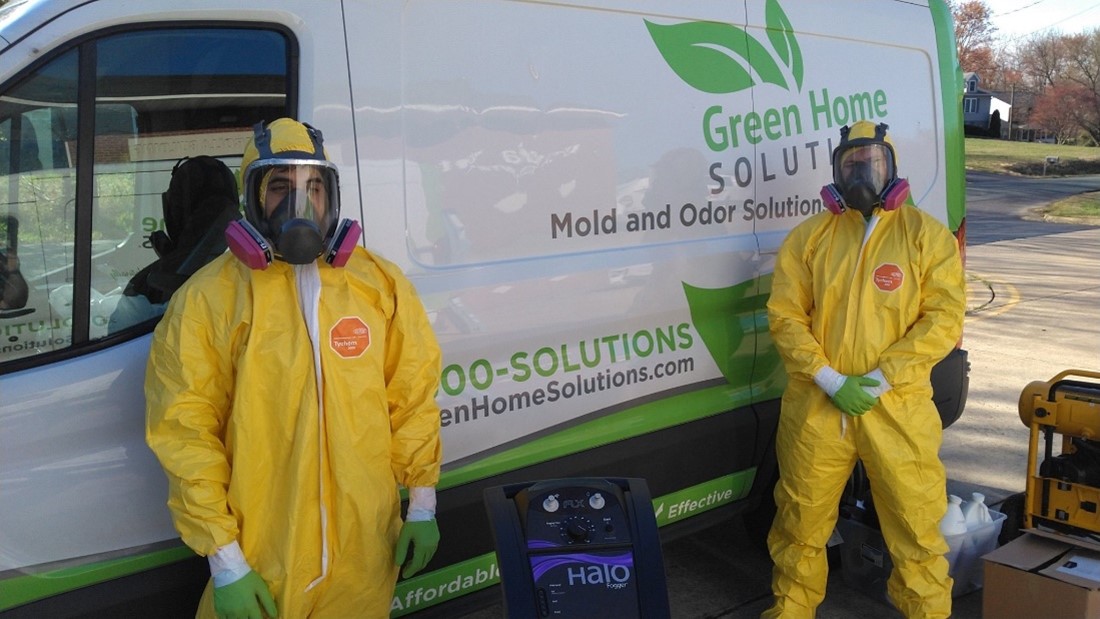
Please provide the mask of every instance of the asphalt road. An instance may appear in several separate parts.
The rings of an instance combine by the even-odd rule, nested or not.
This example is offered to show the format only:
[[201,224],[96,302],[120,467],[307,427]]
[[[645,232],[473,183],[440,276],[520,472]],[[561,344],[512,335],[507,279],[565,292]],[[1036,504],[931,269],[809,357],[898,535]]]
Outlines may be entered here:
[[1100,371],[1100,252],[1100,226],[1034,221],[1033,209],[1064,195],[1100,189],[1100,176],[1054,179],[1012,179],[990,175],[968,176],[968,235],[967,266],[969,307],[963,341],[970,354],[971,369],[969,398],[963,417],[947,431],[941,453],[953,481],[992,488],[999,499],[1021,489],[1026,468],[1028,431],[1018,417],[1019,392],[1031,381],[1045,381],[1068,369]]
[[[1046,381],[1065,370],[1100,370],[1100,230],[1100,226],[1041,221],[1033,210],[1064,196],[1100,189],[1100,176],[1036,179],[968,174],[967,260],[968,306],[964,337],[971,365],[969,398],[963,416],[945,432],[941,455],[949,474],[948,491],[968,498],[971,491],[982,491],[995,509],[1004,498],[1022,491],[1027,464],[1027,429],[1019,420],[1017,405],[1020,392],[1031,381]],[[675,619],[735,619],[756,617],[770,605],[770,561],[761,545],[754,543],[737,517],[727,522],[665,544],[663,550],[672,614]],[[866,619],[901,616],[890,606],[845,584],[841,568],[832,570],[825,602],[818,610],[819,619]],[[955,598],[953,618],[980,619],[982,590]],[[499,603],[458,619],[490,619],[504,616]]]

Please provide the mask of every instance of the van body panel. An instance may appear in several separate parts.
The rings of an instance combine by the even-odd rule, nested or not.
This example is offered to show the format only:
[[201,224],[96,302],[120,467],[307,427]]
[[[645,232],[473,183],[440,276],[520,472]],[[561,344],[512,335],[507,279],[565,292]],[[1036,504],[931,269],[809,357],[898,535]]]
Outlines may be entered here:
[[[664,110],[675,106],[677,94],[662,94],[670,80],[648,74],[659,56],[638,13],[573,4],[565,7],[530,3],[455,3],[422,1],[403,4],[397,46],[378,46],[369,35],[348,40],[353,75],[384,71],[392,77],[354,82],[354,100],[384,104],[355,105],[367,244],[402,264],[419,289],[446,354],[443,393],[447,468],[514,448],[533,461],[545,456],[531,440],[547,434],[581,452],[633,425],[651,431],[724,410],[682,407],[694,413],[657,422],[630,403],[654,400],[668,390],[703,385],[724,376],[692,325],[691,309],[684,302],[685,286],[726,289],[753,279],[755,240],[732,223],[685,226],[672,221],[681,214],[661,199],[685,200],[678,186],[693,186],[704,198],[706,167],[692,165],[695,117],[667,118]],[[755,326],[750,317],[730,315],[733,324],[752,327],[741,340],[742,378],[750,377]],[[404,221],[384,221],[372,214],[403,197]],[[568,32],[571,45],[536,43],[544,31]],[[728,396],[728,406],[750,402],[747,380]],[[691,366],[687,374],[663,379],[649,376],[678,364]],[[621,42],[613,56],[605,52],[608,35]],[[487,11],[513,27],[501,29],[485,18]],[[668,184],[664,198],[657,197],[649,184]],[[369,5],[348,5],[353,22],[357,11],[371,12]],[[657,213],[647,231],[640,215]],[[742,15],[707,16],[742,22]],[[677,8],[693,18],[692,4]],[[667,168],[649,175],[655,161]]]
[[[0,407],[0,447],[3,451],[3,498],[0,507],[0,573],[106,553],[133,546],[159,542],[176,535],[165,509],[167,489],[163,473],[145,442],[142,410],[134,411],[133,394],[142,389],[150,335],[87,355],[3,377],[3,403]],[[125,505],[127,526],[119,527],[119,509]]]

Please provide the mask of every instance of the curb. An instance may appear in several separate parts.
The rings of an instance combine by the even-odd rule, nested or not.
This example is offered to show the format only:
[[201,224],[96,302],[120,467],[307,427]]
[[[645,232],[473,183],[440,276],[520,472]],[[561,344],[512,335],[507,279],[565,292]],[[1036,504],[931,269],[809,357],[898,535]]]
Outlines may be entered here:
[[1043,207],[1036,207],[1028,210],[1028,212],[1022,216],[1022,219],[1029,221],[1035,221],[1049,223],[1053,223],[1077,225],[1100,226],[1100,217],[1088,217],[1084,216],[1078,217],[1070,217],[1050,215],[1044,212],[1045,206]]

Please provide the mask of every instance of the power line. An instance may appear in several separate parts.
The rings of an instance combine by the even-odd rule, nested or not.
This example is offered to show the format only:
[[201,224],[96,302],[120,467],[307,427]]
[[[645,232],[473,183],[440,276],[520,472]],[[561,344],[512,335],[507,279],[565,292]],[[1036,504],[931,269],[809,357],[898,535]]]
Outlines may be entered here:
[[1045,30],[1050,28],[1060,23],[1067,21],[1099,7],[1100,7],[1100,2],[1099,2],[1079,12],[1057,21],[1039,30]]
[[1034,6],[1046,1],[1047,0],[1036,0],[1036,1],[1024,6],[1002,13],[997,14],[997,16],[1006,16],[1023,10]]
[[[1048,30],[1061,23],[1071,20],[1097,8],[1100,7],[1100,2],[1098,2],[1078,12],[1041,27],[1037,27],[1032,29],[1026,33],[1018,33],[1012,36],[1015,38],[1022,37]],[[996,15],[1002,17],[1029,8],[1046,1],[1047,0],[1036,0],[1036,1],[1022,7],[1003,13]]]

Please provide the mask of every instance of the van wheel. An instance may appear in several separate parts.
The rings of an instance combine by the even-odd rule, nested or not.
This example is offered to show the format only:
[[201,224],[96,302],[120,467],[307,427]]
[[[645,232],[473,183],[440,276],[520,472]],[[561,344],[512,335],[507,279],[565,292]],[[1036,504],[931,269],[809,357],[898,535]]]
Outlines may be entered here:
[[773,493],[774,482],[763,494],[760,502],[756,509],[743,514],[743,523],[753,545],[767,552],[767,537],[771,527],[777,511]]

